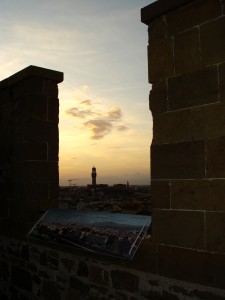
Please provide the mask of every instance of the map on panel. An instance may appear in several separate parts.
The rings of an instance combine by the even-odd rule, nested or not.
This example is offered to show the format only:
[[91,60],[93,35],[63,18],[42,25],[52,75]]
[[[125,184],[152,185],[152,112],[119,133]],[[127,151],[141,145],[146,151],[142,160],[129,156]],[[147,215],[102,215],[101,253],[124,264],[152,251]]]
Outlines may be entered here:
[[131,260],[136,252],[142,240],[146,234],[148,229],[151,224],[151,217],[149,216],[112,213],[92,212],[83,212],[70,209],[49,209],[28,233],[28,238],[33,238],[73,246],[77,246],[93,252],[99,253]]

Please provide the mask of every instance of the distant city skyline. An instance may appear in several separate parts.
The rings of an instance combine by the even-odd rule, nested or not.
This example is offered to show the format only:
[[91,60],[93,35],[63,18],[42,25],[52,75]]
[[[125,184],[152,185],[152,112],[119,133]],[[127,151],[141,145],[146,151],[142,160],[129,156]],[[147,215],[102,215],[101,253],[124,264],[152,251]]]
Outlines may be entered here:
[[150,184],[150,158],[149,150],[152,137],[152,118],[148,106],[148,96],[151,86],[148,82],[147,71],[147,45],[148,39],[147,28],[140,20],[140,9],[153,1],[139,0],[109,0],[105,1],[97,0],[88,1],[74,0],[41,0],[37,2],[27,0],[15,1],[5,1],[1,4],[0,21],[1,34],[0,39],[1,43],[0,56],[1,73],[0,81],[29,65],[34,65],[64,72],[65,80],[59,87],[60,113],[59,118],[59,163],[60,185],[68,185],[71,178],[79,178],[75,184],[82,185],[91,184],[90,171],[94,164],[98,170],[98,183],[116,184],[130,182],[130,184]]
[[[106,184],[110,185],[123,184],[128,185],[126,184],[137,185],[149,185],[150,183],[147,177],[147,182],[145,182],[145,178],[142,177],[141,174],[134,174],[133,181],[131,182],[125,178],[117,176],[101,176],[98,171],[99,176],[96,175],[96,177],[94,181],[93,178],[93,168],[95,168],[95,169],[97,173],[97,169],[98,168],[92,167],[91,169],[90,167],[89,178],[88,176],[83,178],[70,178],[64,183],[60,185],[63,186],[82,186],[100,184]],[[132,175],[128,177],[132,180]],[[100,178],[100,182],[98,179],[96,178]]]

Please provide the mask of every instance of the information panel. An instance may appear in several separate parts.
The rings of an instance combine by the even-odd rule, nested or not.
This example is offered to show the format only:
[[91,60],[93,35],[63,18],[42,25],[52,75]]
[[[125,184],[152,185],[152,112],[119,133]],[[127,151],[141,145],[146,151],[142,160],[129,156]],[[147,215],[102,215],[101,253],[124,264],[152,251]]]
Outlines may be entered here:
[[71,209],[49,209],[41,218],[31,230],[28,234],[28,238],[40,239],[68,245],[81,247],[87,250],[106,255],[114,256],[130,260],[132,259],[137,249],[145,235],[151,223],[151,217],[149,216],[111,213],[97,212],[82,212]]

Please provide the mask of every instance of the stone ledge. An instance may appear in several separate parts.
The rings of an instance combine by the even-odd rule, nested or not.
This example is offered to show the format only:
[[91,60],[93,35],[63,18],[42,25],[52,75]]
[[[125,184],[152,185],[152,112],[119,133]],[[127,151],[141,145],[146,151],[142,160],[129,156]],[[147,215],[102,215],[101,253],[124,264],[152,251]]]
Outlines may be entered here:
[[[158,274],[157,254],[158,250],[158,246],[152,242],[152,238],[145,238],[140,245],[135,255],[132,260],[127,260],[117,257],[109,256],[94,252],[87,251],[84,249],[75,246],[73,247],[65,245],[56,244],[40,240],[36,240],[35,238],[28,238],[26,237],[25,241],[29,243],[29,245],[44,247],[56,251],[69,254],[80,258],[81,259],[86,259],[89,261],[99,261],[103,265],[114,265],[118,267],[123,267],[128,269],[126,270],[133,270],[143,272],[149,272],[153,274]],[[0,240],[2,235],[10,239],[18,239],[15,235],[13,237],[3,233],[0,233]],[[24,243],[24,238],[21,236],[21,242]],[[145,259],[142,258],[145,257]]]
[[185,5],[191,2],[196,1],[194,0],[169,0],[171,1],[165,0],[159,0],[141,9],[141,22],[147,25],[149,25],[151,21],[160,16]]
[[39,77],[53,81],[57,83],[59,83],[63,81],[64,74],[61,72],[31,65],[27,67],[0,82],[0,88],[4,88],[8,86],[12,85],[20,81],[29,77]]

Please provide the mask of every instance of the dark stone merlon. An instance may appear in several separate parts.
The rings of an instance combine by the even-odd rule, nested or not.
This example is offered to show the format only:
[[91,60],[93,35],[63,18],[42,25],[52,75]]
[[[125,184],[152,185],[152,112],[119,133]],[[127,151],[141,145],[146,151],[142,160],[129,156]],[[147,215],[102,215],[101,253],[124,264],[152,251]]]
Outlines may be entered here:
[[10,235],[18,237],[24,237],[33,224],[39,219],[41,213],[52,207],[57,207],[58,203],[58,186],[59,182],[58,165],[58,154],[59,136],[58,132],[59,110],[58,88],[57,84],[63,81],[63,73],[47,69],[34,66],[29,66],[0,82],[0,138],[3,142],[0,149],[0,197],[2,205],[0,215],[0,232],[6,235]]
[[165,0],[159,0],[141,9],[141,22],[142,22],[147,25],[149,25],[150,22],[157,18],[161,16],[184,5],[194,1],[195,0],[169,0],[171,1]]
[[29,77],[39,77],[45,79],[47,79],[53,81],[57,83],[61,83],[63,81],[63,77],[64,77],[63,73],[58,71],[48,69],[36,66],[31,65],[27,67],[0,82],[0,89],[16,83],[20,81]]

